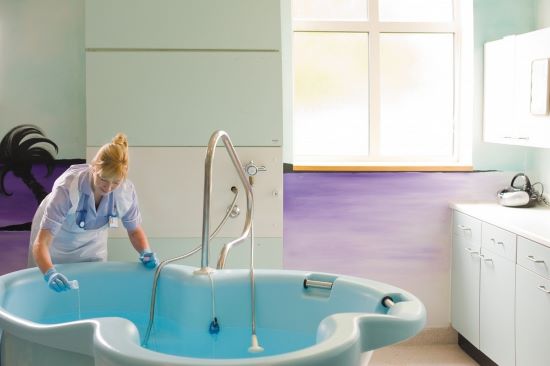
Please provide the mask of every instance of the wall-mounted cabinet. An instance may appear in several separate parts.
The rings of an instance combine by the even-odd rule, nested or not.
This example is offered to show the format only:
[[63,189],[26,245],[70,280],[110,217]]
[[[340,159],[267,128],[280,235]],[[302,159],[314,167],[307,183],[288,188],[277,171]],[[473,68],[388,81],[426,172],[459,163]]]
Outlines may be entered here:
[[484,141],[489,142],[538,147],[550,147],[550,140],[546,137],[550,134],[549,91],[550,87],[548,67],[550,56],[550,27],[532,32],[511,36],[485,44],[484,68],[484,92],[483,135]]
[[484,90],[483,129],[483,137],[485,142],[506,143],[516,143],[520,141],[522,136],[518,129],[519,124],[514,123],[515,117],[514,99],[515,81],[514,73],[515,63],[514,55],[515,49],[515,36],[509,36],[502,39],[485,44],[484,69]]

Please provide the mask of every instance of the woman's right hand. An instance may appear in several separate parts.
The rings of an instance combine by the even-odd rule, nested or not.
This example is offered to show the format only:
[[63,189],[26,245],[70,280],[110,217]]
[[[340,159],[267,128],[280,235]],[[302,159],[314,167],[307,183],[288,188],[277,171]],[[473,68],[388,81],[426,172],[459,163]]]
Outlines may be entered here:
[[56,269],[52,267],[44,274],[44,279],[47,283],[49,287],[53,290],[57,292],[61,292],[65,291],[70,290],[70,286],[68,278],[64,275],[56,270]]

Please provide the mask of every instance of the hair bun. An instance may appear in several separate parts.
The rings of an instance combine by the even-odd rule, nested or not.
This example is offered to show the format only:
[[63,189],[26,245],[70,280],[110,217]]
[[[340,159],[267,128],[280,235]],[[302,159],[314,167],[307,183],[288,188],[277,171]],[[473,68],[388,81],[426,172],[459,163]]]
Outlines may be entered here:
[[113,138],[112,143],[114,144],[121,145],[125,148],[129,147],[128,146],[128,141],[126,135],[122,133],[117,133],[117,135]]

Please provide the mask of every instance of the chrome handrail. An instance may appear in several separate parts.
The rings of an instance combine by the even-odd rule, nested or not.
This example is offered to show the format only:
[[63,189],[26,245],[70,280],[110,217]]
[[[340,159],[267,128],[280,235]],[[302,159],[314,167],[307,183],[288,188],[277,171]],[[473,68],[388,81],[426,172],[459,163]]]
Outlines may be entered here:
[[221,139],[225,146],[230,158],[245,189],[247,201],[247,207],[244,227],[241,235],[234,240],[224,245],[220,254],[217,264],[217,269],[223,269],[229,250],[236,244],[240,243],[249,235],[251,227],[252,221],[253,200],[252,189],[243,169],[243,167],[237,155],[234,147],[228,135],[225,131],[219,130],[213,133],[209,141],[205,162],[204,196],[203,203],[203,212],[202,243],[201,248],[202,252],[201,263],[201,268],[195,273],[204,274],[210,272],[209,263],[209,226],[210,204],[210,199],[212,184],[212,168],[215,151],[218,141]]
[[[165,265],[175,261],[183,259],[188,257],[199,251],[202,247],[202,245],[199,245],[187,253],[180,256],[165,260],[160,263],[157,267],[154,276],[152,288],[152,292],[150,304],[150,311],[148,324],[145,336],[141,346],[146,346],[150,337],[151,332],[154,319],[155,310],[156,302],[156,295],[158,283],[159,276],[161,271]],[[214,238],[221,229],[227,220],[230,216],[232,211],[236,204],[239,194],[237,187],[232,187],[231,190],[235,195],[231,204],[224,217],[218,226],[214,231],[209,237],[210,240]]]

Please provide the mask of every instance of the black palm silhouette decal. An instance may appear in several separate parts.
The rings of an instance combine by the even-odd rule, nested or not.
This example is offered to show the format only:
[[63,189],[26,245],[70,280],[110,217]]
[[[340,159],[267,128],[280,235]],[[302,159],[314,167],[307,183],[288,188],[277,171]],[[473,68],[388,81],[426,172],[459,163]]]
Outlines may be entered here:
[[44,145],[53,147],[56,154],[58,151],[58,146],[52,141],[45,137],[44,133],[37,126],[25,124],[14,127],[8,132],[0,142],[0,193],[11,197],[12,193],[6,191],[4,183],[5,177],[8,172],[12,171],[15,176],[21,179],[24,183],[32,192],[38,203],[42,201],[47,194],[43,187],[32,174],[32,168],[33,164],[45,164],[47,168],[47,176],[51,175],[54,167],[55,160],[53,155]]

